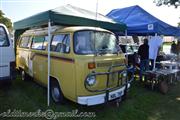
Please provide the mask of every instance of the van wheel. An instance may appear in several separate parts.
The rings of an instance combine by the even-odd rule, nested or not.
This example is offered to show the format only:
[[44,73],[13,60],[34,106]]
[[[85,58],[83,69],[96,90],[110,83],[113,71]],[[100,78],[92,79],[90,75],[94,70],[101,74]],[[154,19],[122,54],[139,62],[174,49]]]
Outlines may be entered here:
[[4,83],[5,85],[10,86],[12,85],[12,81],[10,80],[6,80],[8,81],[4,81]]
[[21,70],[21,78],[24,82],[25,81],[29,78],[28,77],[27,73],[23,70]]
[[64,97],[59,85],[59,84],[56,80],[52,80],[51,83],[50,90],[51,96],[54,102],[57,103],[64,103]]

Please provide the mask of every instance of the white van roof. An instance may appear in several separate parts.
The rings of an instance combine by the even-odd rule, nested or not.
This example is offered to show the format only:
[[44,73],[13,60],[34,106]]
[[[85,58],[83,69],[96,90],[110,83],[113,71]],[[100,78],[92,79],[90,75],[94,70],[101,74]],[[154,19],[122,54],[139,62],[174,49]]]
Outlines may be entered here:
[[9,32],[7,28],[4,24],[0,23],[0,26],[4,27],[5,30],[8,35],[9,35]]

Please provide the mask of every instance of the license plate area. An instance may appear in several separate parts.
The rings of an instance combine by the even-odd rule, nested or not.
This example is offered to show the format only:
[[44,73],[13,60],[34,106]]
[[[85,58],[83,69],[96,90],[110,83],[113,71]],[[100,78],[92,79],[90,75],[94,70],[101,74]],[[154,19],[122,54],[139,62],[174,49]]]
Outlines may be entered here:
[[112,100],[120,97],[124,95],[124,90],[119,90],[119,91],[111,93],[109,93],[109,97],[108,100]]

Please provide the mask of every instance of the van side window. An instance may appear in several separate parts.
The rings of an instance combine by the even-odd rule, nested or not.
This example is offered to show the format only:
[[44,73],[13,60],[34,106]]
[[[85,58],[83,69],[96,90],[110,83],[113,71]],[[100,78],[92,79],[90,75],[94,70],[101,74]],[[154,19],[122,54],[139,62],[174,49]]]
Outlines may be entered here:
[[9,42],[6,31],[5,31],[4,27],[0,26],[0,47],[9,46]]
[[44,36],[35,36],[34,38],[33,36],[32,45],[31,49],[32,47],[32,49],[41,50],[43,49],[43,44],[45,39]]
[[70,51],[70,35],[68,34],[60,34],[58,35],[54,35],[53,38],[51,45],[51,51],[59,52],[64,53],[69,53]]
[[19,47],[24,48],[29,48],[30,46],[30,41],[29,37],[22,37],[20,41],[20,43]]
[[49,37],[47,36],[45,36],[45,38],[42,48],[44,50],[47,48]]

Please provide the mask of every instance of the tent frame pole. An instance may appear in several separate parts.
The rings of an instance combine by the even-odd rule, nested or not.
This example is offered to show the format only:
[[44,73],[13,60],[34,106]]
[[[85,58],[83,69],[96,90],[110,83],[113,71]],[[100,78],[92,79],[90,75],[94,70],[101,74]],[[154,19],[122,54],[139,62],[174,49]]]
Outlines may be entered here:
[[[155,70],[156,67],[156,59],[157,59],[157,55],[156,58],[154,59],[154,63],[153,63],[154,65],[153,65],[153,70]],[[158,35],[157,33],[155,33],[155,39]],[[157,54],[158,55],[158,54]]]
[[125,37],[127,40],[127,30],[125,30]]
[[[128,39],[127,34],[127,28],[125,31],[125,39],[127,40]],[[127,61],[128,62],[128,55],[125,56]],[[129,63],[127,63],[127,64],[128,64]]]
[[49,107],[50,103],[50,50],[51,36],[51,21],[49,18],[48,27],[48,77],[47,75],[48,79],[48,83],[47,86],[48,84],[47,89],[48,87],[47,96],[47,104]]

